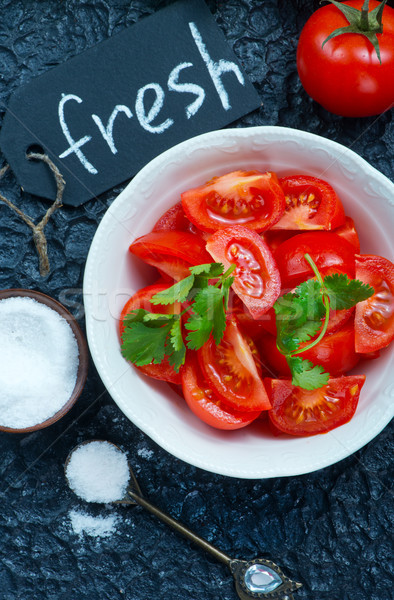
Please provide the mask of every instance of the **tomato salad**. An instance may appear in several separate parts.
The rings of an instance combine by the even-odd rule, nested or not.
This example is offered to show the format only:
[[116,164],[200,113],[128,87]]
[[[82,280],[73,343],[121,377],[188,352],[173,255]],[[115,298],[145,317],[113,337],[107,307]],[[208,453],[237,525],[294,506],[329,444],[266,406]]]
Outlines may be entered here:
[[167,382],[179,391],[194,414],[207,424],[219,429],[232,430],[244,427],[257,419],[267,417],[274,433],[302,436],[324,433],[349,421],[355,413],[365,376],[347,373],[361,361],[375,358],[394,339],[394,266],[387,258],[361,254],[355,223],[345,212],[341,200],[328,182],[301,174],[278,178],[274,172],[263,173],[253,170],[227,173],[181,195],[181,201],[163,214],[151,231],[131,243],[130,252],[157,269],[157,281],[134,294],[125,305],[120,318],[122,355],[144,374]]

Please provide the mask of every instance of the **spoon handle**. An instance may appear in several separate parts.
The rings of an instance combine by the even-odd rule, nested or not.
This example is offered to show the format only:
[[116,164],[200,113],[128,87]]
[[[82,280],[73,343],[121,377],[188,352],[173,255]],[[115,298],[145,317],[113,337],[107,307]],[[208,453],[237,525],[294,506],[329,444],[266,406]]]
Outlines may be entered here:
[[140,496],[132,490],[128,490],[128,494],[134,501],[136,503],[144,508],[156,516],[165,523],[184,536],[194,542],[212,555],[217,559],[229,567],[232,560],[229,556],[222,552],[203,538],[197,535],[178,521],[174,519],[144,498]]

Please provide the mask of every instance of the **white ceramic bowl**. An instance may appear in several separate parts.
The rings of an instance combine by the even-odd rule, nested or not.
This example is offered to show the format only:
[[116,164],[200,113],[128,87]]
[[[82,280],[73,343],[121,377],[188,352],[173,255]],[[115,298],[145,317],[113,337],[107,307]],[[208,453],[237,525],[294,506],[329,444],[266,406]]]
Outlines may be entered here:
[[350,455],[375,437],[392,418],[394,403],[394,356],[390,349],[363,368],[367,376],[356,413],[351,422],[323,435],[308,437],[273,436],[260,425],[255,424],[237,431],[222,432],[205,425],[194,416],[183,401],[167,384],[146,378],[123,359],[119,349],[118,317],[125,302],[135,291],[155,280],[154,270],[129,254],[128,247],[132,240],[148,232],[162,213],[179,201],[181,192],[205,182],[214,176],[238,169],[274,170],[280,176],[297,172],[321,177],[332,184],[343,201],[346,213],[354,219],[360,235],[362,252],[382,255],[392,260],[394,244],[394,184],[352,151],[330,140],[298,130],[278,127],[254,127],[210,132],[182,143],[161,154],[142,169],[109,208],[97,230],[87,260],[84,282],[84,296],[89,347],[97,369],[108,391],[125,415],[164,449],[186,462],[211,472],[242,478],[263,478],[304,474],[332,464]]

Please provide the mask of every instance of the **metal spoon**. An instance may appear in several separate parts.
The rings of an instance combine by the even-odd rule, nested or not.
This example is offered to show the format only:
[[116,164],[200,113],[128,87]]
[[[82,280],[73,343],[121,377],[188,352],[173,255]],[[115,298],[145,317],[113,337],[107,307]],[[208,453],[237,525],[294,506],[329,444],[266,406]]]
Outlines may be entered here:
[[[128,487],[124,498],[114,501],[118,504],[139,505],[181,534],[195,543],[228,567],[234,577],[237,594],[241,600],[259,599],[276,600],[294,600],[292,592],[300,588],[302,584],[294,581],[285,576],[278,565],[269,560],[261,558],[246,560],[232,558],[199,536],[144,498],[133,471],[129,463],[130,475]],[[70,488],[78,495],[77,491],[73,488],[67,476],[67,466],[73,452],[89,441],[76,446],[68,455],[65,466],[66,479]],[[119,452],[123,452],[119,447],[107,441]]]

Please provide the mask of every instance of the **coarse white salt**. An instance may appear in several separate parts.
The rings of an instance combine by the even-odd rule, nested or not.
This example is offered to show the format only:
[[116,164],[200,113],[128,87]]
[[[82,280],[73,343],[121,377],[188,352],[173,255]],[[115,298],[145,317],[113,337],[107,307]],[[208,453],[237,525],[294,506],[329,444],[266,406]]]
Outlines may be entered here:
[[34,426],[41,423],[56,414],[70,398],[76,383],[79,360],[78,343],[68,322],[54,310],[46,305],[28,297],[11,297],[0,301],[0,425],[16,429]]
[[90,536],[97,537],[108,537],[115,532],[118,519],[117,516],[113,515],[105,517],[97,516],[92,516],[84,512],[75,510],[68,511],[74,533],[81,535],[85,533]]
[[94,440],[82,444],[73,451],[66,465],[66,476],[71,489],[81,498],[89,502],[109,503],[124,498],[130,478],[130,474],[127,456],[119,449],[110,442]]

